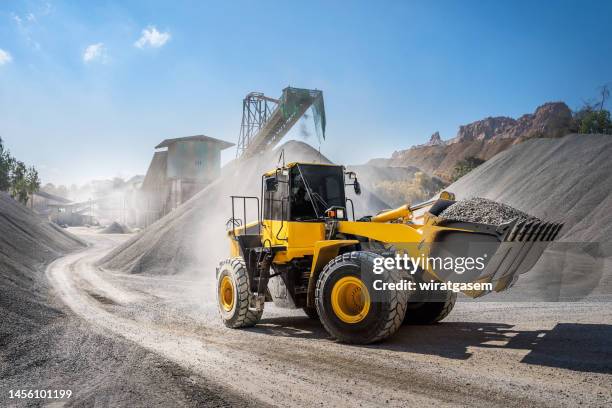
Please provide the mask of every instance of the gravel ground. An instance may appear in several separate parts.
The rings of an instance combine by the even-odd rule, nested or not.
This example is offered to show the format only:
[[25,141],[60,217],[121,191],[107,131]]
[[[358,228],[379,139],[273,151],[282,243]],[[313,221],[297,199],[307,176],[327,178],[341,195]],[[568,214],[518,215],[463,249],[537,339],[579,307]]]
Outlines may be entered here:
[[[44,272],[45,266],[42,262],[38,268],[27,269],[30,278],[35,280],[37,297],[26,301],[21,296],[21,292],[1,292],[0,304],[12,312],[1,317],[0,331],[3,335],[0,351],[0,407],[45,406],[52,403],[80,407],[99,406],[130,407],[173,406],[196,407],[251,406],[252,402],[227,390],[204,375],[195,373],[168,359],[113,331],[109,331],[90,320],[77,316],[63,301],[49,284]],[[27,400],[9,399],[9,390],[71,390],[73,395],[70,399],[58,400]],[[75,230],[82,236],[102,248],[112,247],[125,238],[121,236],[101,235],[84,228]],[[87,294],[98,302],[105,303],[107,299],[91,291]],[[3,281],[0,290],[12,289],[10,283]],[[105,287],[104,281],[96,281],[99,285],[98,291]],[[20,277],[13,269],[13,278]],[[70,256],[84,256],[78,252]],[[86,253],[97,248],[89,248]]]
[[[82,253],[67,256],[52,264],[47,273],[57,295],[76,315],[98,327],[101,333],[119,336],[184,369],[191,378],[208,378],[231,395],[253,403],[280,406],[487,406],[607,406],[612,404],[612,318],[611,297],[603,297],[600,302],[555,303],[483,303],[462,301],[443,323],[431,326],[404,326],[390,341],[364,347],[343,345],[331,340],[320,324],[305,317],[301,312],[267,307],[260,325],[243,331],[224,328],[217,315],[212,270],[195,275],[158,276],[117,273],[98,269],[94,264],[108,247],[95,234],[93,247]],[[122,389],[113,389],[117,398],[135,384],[129,384]]]
[[130,407],[172,406],[195,407],[207,406],[212,407],[250,406],[249,402],[232,394],[203,376],[186,369],[178,364],[116,334],[102,329],[68,312],[63,317],[55,319],[37,331],[20,336],[0,353],[2,360],[8,363],[0,368],[0,406],[45,406],[51,400],[9,400],[9,390],[29,389],[36,390],[72,390],[72,398],[62,400],[65,406],[84,407],[97,406]]

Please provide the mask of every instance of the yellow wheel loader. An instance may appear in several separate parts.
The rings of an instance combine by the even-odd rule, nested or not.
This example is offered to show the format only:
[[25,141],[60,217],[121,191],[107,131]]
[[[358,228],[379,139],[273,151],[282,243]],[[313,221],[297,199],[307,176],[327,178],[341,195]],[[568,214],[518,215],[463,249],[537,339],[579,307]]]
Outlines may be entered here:
[[[329,334],[341,342],[367,344],[388,338],[404,323],[428,324],[439,321],[449,314],[455,302],[457,291],[442,286],[407,290],[406,285],[458,282],[471,285],[462,287],[462,292],[471,297],[479,297],[491,291],[502,291],[512,286],[520,274],[531,269],[549,243],[558,233],[562,224],[516,220],[499,226],[444,219],[438,215],[455,202],[452,193],[442,192],[439,199],[413,206],[407,205],[355,220],[353,201],[345,196],[345,187],[350,185],[359,196],[361,189],[355,173],[346,171],[343,166],[307,163],[289,163],[262,175],[261,196],[232,196],[232,216],[227,223],[231,257],[217,267],[218,308],[224,324],[232,329],[253,326],[260,320],[266,301],[285,308],[302,308],[309,317],[319,319]],[[467,268],[464,262],[448,266],[436,261],[466,259],[478,259],[480,268]],[[412,259],[412,270],[403,269],[392,261]],[[246,223],[249,206],[257,221]]]

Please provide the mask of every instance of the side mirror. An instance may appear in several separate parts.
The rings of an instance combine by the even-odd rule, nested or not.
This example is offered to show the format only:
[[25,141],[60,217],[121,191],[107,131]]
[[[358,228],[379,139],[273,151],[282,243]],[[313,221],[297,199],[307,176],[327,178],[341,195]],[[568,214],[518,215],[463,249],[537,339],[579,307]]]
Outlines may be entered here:
[[265,191],[268,192],[276,192],[278,189],[278,180],[274,177],[270,177],[265,179]]
[[354,180],[353,183],[346,183],[345,186],[348,186],[353,185],[356,196],[361,194],[361,188],[359,183],[357,179],[356,173],[352,171],[345,171],[345,175],[348,176],[349,180]]

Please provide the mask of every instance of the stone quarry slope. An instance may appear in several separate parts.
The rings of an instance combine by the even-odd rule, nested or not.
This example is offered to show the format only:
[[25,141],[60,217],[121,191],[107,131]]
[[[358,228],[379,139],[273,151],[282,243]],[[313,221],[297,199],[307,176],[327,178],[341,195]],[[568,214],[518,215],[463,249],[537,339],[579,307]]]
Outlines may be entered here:
[[[290,141],[275,150],[247,160],[230,163],[223,168],[220,178],[175,210],[149,227],[144,231],[117,248],[100,261],[102,267],[133,273],[173,274],[183,272],[201,272],[202,267],[212,271],[218,262],[229,255],[225,223],[231,216],[231,195],[259,196],[261,188],[261,175],[277,165],[281,150],[284,150],[285,163],[296,161],[329,163],[329,160],[312,147],[302,142]],[[366,191],[356,199],[347,189],[355,204],[356,217],[388,207],[388,205]],[[249,221],[256,219],[256,213],[252,211],[248,214]],[[254,211],[256,205],[252,202],[247,205]],[[242,211],[241,206],[237,205],[237,210]]]
[[545,220],[562,221],[566,224],[561,235],[564,241],[587,242],[601,242],[612,241],[612,141],[610,135],[584,135],[574,134],[558,139],[532,139],[499,154],[451,185],[446,189],[456,194],[458,199],[482,197],[507,204]]
[[558,139],[532,139],[497,155],[447,188],[461,199],[483,197],[509,205],[544,220],[566,223],[556,243],[551,244],[533,269],[520,278],[516,286],[505,296],[513,299],[554,301],[590,298],[608,299],[612,292],[612,192],[612,137],[608,135],[584,135],[574,134]]
[[47,318],[54,315],[58,312],[47,306],[47,284],[44,274],[43,266],[60,256],[84,246],[82,241],[53,224],[44,220],[14,200],[6,193],[0,191],[0,314],[1,318],[0,331],[0,345],[15,333],[25,331],[40,324]]

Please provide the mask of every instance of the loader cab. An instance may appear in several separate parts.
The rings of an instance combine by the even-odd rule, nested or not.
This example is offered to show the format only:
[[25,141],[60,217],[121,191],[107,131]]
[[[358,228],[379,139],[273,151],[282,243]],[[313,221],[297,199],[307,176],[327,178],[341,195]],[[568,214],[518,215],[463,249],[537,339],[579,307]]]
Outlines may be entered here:
[[346,207],[347,203],[345,192],[345,172],[343,166],[321,164],[299,163],[291,163],[283,167],[265,174],[262,181],[263,193],[263,218],[270,220],[306,222],[319,222],[333,214],[334,218],[343,220],[347,219]]

